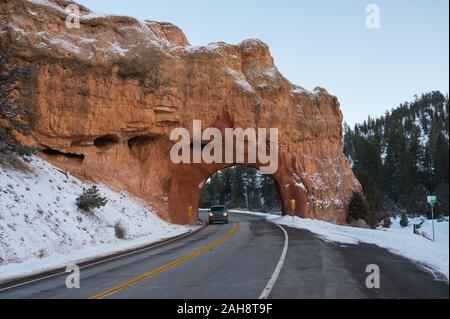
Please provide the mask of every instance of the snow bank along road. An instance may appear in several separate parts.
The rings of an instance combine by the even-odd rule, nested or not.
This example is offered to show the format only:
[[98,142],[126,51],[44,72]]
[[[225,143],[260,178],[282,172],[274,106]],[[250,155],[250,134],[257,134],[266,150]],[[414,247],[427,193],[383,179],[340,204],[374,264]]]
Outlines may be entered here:
[[[0,291],[0,298],[141,298],[217,299],[221,298],[254,299],[261,297],[277,298],[449,298],[448,282],[437,281],[433,275],[404,258],[373,245],[363,244],[345,246],[324,241],[308,231],[272,224],[262,217],[239,214],[232,214],[229,225],[211,225],[192,235],[158,247],[87,267],[81,269],[81,289],[69,289],[65,287],[66,275],[55,276]],[[368,275],[365,271],[368,264],[377,264],[381,271],[381,289],[368,289],[365,284]]]

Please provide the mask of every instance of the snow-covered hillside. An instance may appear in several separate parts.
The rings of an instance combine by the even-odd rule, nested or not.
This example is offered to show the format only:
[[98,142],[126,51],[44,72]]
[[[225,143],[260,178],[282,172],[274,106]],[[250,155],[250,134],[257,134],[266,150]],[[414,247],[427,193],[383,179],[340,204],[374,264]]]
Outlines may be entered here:
[[[33,157],[28,165],[29,170],[17,170],[0,166],[0,281],[20,275],[31,274],[41,271],[63,266],[67,264],[105,255],[141,246],[187,232],[188,228],[169,224],[157,217],[141,202],[124,193],[119,193],[103,185],[98,185],[101,195],[107,198],[108,203],[100,209],[93,210],[93,214],[87,214],[79,210],[76,205],[76,198],[83,192],[83,188],[90,188],[92,185],[65,174],[41,159]],[[117,239],[115,229],[118,223],[125,231],[126,239]]]

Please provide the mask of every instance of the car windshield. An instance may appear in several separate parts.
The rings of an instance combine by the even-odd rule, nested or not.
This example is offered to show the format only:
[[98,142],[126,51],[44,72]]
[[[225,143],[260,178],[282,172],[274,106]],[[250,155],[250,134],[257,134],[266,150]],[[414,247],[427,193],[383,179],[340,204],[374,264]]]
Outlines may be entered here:
[[216,206],[211,208],[211,212],[223,212],[227,209],[223,206]]

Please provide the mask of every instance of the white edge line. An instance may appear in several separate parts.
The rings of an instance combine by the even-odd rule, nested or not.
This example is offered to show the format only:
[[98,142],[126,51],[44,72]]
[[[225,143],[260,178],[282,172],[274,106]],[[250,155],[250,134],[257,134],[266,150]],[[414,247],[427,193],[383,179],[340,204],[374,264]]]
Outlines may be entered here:
[[[125,252],[117,256],[108,258],[97,262],[89,263],[81,267],[79,269],[84,269],[108,262],[118,259],[150,250],[171,243],[175,241],[180,240],[193,234],[193,232],[188,232],[179,236],[149,247],[138,248],[130,252]],[[68,273],[64,271],[62,271],[57,273],[42,277],[41,277],[28,281],[11,286],[0,289],[0,293],[6,291],[19,287],[51,278],[63,275]],[[71,262],[66,265],[72,264],[72,265],[77,263]],[[101,258],[103,257],[95,257],[92,259]],[[152,245],[151,243],[145,246]]]
[[283,250],[281,256],[272,276],[269,281],[267,285],[263,291],[259,299],[268,299],[276,282],[283,267],[285,259],[287,254],[289,242],[289,238],[287,233],[286,231],[281,225],[274,223],[276,225],[280,228],[281,228],[284,233],[285,237],[285,241]]

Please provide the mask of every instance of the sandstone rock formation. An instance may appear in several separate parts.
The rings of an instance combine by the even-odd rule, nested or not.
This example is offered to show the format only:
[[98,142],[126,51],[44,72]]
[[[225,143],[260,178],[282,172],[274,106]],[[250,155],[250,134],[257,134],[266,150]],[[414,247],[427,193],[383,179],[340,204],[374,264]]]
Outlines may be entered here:
[[15,40],[12,63],[21,64],[33,70],[34,78],[20,84],[24,88],[16,97],[33,105],[39,115],[31,135],[18,137],[24,144],[40,147],[42,156],[55,165],[80,177],[102,182],[140,197],[164,219],[181,224],[189,222],[185,206],[197,208],[202,185],[215,172],[233,164],[172,164],[169,153],[173,143],[169,138],[171,130],[180,126],[192,130],[193,119],[201,120],[205,127],[279,128],[279,171],[274,175],[285,213],[290,213],[290,199],[297,199],[296,215],[344,223],[347,204],[353,191],[361,190],[342,151],[342,116],[337,98],[318,88],[311,92],[292,84],[277,70],[267,45],[258,40],[247,40],[235,46],[220,42],[198,47],[191,46],[180,29],[171,24],[137,20],[129,17],[98,16],[81,6],[81,28],[71,30],[65,26],[67,15],[63,9],[71,2],[60,0],[0,0],[0,49],[3,53]]

